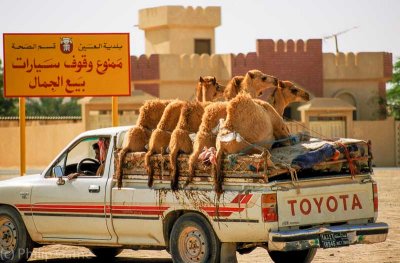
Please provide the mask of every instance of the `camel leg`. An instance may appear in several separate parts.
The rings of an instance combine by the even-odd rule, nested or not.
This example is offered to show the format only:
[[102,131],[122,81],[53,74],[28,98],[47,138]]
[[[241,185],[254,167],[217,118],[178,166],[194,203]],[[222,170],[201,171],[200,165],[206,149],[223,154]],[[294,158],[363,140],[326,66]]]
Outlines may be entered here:
[[153,177],[153,170],[150,161],[150,157],[152,156],[153,152],[151,149],[149,149],[145,156],[144,164],[148,174],[148,187],[152,187],[153,185],[154,178]]
[[118,189],[121,189],[122,185],[123,171],[122,165],[123,167],[123,160],[125,156],[129,149],[130,148],[123,148],[118,155],[118,160],[116,172],[117,172],[117,185]]
[[201,152],[200,148],[196,148],[198,149],[194,149],[193,153],[190,156],[188,161],[189,163],[189,174],[186,182],[185,185],[186,187],[192,181],[195,174],[195,167],[198,160],[198,158]]
[[174,148],[170,148],[170,169],[171,185],[171,189],[175,191],[178,189],[178,183],[179,177],[177,165],[178,147],[172,147]]
[[220,147],[217,151],[216,156],[216,165],[212,166],[214,167],[213,171],[214,177],[215,186],[215,190],[217,194],[218,198],[219,198],[223,191],[222,188],[223,179],[221,170],[221,166],[223,154],[223,151]]

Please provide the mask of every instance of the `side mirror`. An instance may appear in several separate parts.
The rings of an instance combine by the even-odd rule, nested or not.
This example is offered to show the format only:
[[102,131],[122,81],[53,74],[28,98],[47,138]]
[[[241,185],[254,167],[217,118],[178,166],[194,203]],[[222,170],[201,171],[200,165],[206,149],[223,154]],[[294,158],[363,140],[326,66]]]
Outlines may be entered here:
[[65,180],[61,177],[63,177],[63,172],[61,166],[55,166],[53,169],[53,175],[54,173],[57,179],[58,177],[57,184],[58,185],[63,185],[65,184]]

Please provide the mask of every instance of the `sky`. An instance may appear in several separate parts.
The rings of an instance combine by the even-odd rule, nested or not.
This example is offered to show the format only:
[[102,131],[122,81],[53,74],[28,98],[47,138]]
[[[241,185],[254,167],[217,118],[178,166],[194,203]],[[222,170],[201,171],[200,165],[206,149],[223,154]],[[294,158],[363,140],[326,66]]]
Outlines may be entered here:
[[[138,21],[138,10],[145,8],[167,5],[196,6],[221,6],[222,24],[216,30],[216,53],[222,54],[229,53],[241,53],[254,52],[256,48],[256,39],[272,39],[277,40],[322,38],[350,28],[356,28],[338,36],[339,50],[343,52],[360,52],[364,51],[377,52],[383,51],[393,53],[393,63],[400,58],[400,0],[370,0],[366,1],[358,0],[304,0],[300,1],[278,0],[273,1],[267,0],[219,0],[175,0],[165,1],[143,0],[0,0],[0,33],[79,33],[92,32],[96,33],[123,32],[129,32],[131,40],[131,55],[138,55],[144,54],[145,43],[144,32],[137,27]],[[335,52],[334,39],[323,40],[323,52]],[[0,50],[3,50],[3,40],[1,37]],[[3,51],[0,58],[3,59]]]

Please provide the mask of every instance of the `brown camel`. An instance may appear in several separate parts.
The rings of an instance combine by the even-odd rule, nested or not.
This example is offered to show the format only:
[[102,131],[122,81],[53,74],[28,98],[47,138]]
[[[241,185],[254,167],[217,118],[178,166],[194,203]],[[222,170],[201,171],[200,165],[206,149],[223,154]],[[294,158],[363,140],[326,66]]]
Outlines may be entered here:
[[253,99],[247,94],[240,94],[229,102],[226,110],[227,115],[217,136],[216,146],[217,150],[216,157],[216,164],[213,170],[214,173],[215,189],[218,194],[222,194],[222,185],[223,179],[221,171],[221,162],[224,153],[229,154],[243,152],[250,153],[261,152],[270,149],[274,141],[290,137],[290,133],[282,118],[272,106],[268,103],[257,99]]
[[[149,142],[149,148],[145,156],[145,166],[149,176],[148,183],[149,187],[152,187],[153,183],[153,170],[150,164],[150,158],[152,154],[156,153],[161,154],[165,153],[166,148],[169,144],[171,138],[171,134],[177,125],[180,115],[182,109],[188,102],[185,101],[175,100],[168,105],[165,109],[156,129],[152,133]],[[220,95],[223,91],[223,87],[219,85],[214,77],[206,76],[208,77],[200,77],[196,92],[197,96],[197,99],[200,99],[199,93],[200,94],[199,90],[202,90],[201,95],[202,93],[201,99],[207,101],[211,101]]]
[[153,129],[155,129],[162,115],[165,108],[170,102],[170,100],[162,100],[156,99],[154,100],[146,101],[139,111],[139,116],[137,120],[136,125],[128,130],[124,137],[122,148],[118,154],[118,159],[116,172],[116,176],[118,183],[118,188],[122,188],[122,163],[125,156],[127,152],[139,152],[146,151],[145,147],[148,143]]
[[177,190],[178,186],[179,170],[177,167],[177,157],[179,153],[184,153],[188,154],[192,152],[193,148],[193,144],[190,135],[195,134],[198,130],[201,123],[202,116],[204,112],[204,107],[210,104],[210,102],[205,102],[201,103],[197,102],[194,102],[185,104],[181,111],[177,126],[174,130],[171,135],[171,139],[169,144],[170,158],[170,165],[171,187],[173,190]]

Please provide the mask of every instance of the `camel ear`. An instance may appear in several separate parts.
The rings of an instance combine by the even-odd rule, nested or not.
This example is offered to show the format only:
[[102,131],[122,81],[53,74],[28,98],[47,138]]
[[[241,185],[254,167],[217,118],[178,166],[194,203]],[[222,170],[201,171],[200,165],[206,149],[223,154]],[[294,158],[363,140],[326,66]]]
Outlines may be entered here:
[[284,88],[286,88],[286,86],[284,82],[280,80],[279,81],[279,87]]
[[242,79],[238,77],[235,77],[234,80],[236,88],[237,87],[241,85]]
[[199,82],[203,83],[204,81],[203,77],[201,76],[200,75]]
[[216,85],[217,81],[216,83],[216,77],[214,76],[212,80],[213,85]]
[[250,78],[254,79],[255,75],[255,74],[249,71],[247,73],[250,77]]

